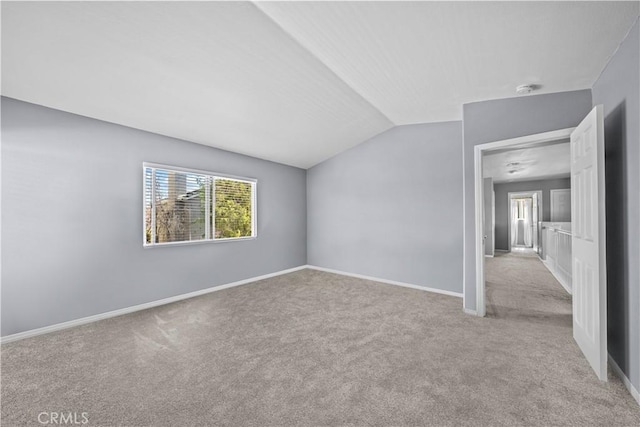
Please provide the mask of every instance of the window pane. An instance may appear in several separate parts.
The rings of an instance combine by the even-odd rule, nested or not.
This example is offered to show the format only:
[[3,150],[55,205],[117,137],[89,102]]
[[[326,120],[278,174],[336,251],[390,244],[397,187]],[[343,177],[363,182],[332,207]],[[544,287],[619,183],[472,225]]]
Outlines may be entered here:
[[215,180],[215,234],[214,238],[218,239],[223,238],[248,237],[252,236],[252,184],[248,182],[220,178]]
[[155,205],[156,243],[189,241],[205,239],[205,186],[208,178],[203,175],[166,170],[155,169]]

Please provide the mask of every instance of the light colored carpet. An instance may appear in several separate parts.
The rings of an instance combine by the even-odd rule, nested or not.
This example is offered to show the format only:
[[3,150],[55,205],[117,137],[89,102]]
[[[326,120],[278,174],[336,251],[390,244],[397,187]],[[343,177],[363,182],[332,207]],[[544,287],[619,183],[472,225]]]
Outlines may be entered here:
[[488,260],[489,317],[483,319],[462,314],[461,299],[310,270],[302,271],[160,307],[2,346],[2,426],[39,425],[35,419],[41,411],[88,412],[89,425],[114,426],[326,426],[405,425],[462,426],[567,425],[640,426],[640,409],[617,378],[600,384],[571,338],[570,299],[537,259],[509,256]]

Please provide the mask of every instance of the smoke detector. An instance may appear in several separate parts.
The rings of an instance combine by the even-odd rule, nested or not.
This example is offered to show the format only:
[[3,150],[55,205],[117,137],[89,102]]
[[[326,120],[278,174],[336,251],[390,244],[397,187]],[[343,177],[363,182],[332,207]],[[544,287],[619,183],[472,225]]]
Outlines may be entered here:
[[536,89],[536,86],[531,84],[524,84],[516,87],[516,93],[519,95],[523,95],[531,93],[532,91]]

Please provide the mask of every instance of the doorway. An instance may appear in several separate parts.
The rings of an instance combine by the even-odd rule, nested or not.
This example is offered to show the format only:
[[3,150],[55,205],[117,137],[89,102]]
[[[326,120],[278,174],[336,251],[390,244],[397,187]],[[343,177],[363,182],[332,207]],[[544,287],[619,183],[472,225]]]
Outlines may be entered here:
[[509,192],[507,205],[509,210],[508,216],[509,222],[507,229],[508,237],[508,247],[509,251],[516,249],[530,249],[538,255],[540,252],[540,222],[543,217],[543,194],[542,190],[534,190],[536,191],[514,192]]
[[537,147],[552,144],[562,140],[568,141],[575,128],[567,128],[560,130],[489,143],[476,146],[474,150],[475,168],[475,206],[476,244],[475,248],[476,258],[476,314],[481,317],[486,316],[486,300],[484,265],[484,241],[483,224],[484,220],[483,215],[484,191],[483,185],[484,181],[483,170],[483,154],[490,152],[496,152],[502,150],[509,150],[523,148]]
[[483,155],[491,151],[539,146],[561,140],[570,140],[570,157],[572,224],[572,245],[571,264],[574,271],[572,275],[572,303],[573,337],[600,380],[607,381],[607,317],[606,247],[604,199],[605,194],[604,159],[604,129],[603,106],[597,104],[576,128],[570,128],[474,146],[475,216],[476,315],[486,316],[485,263],[483,243]]

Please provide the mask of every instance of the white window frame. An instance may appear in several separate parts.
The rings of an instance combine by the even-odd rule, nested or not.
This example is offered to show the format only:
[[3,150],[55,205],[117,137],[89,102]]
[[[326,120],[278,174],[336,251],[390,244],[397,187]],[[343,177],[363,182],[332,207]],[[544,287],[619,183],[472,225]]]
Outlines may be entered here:
[[[187,245],[212,243],[235,242],[240,241],[253,240],[257,238],[257,179],[232,175],[197,169],[149,162],[143,162],[142,167],[142,180],[143,194],[142,201],[143,205],[142,216],[142,235],[143,247],[148,248]],[[208,238],[197,240],[155,243],[152,235],[152,243],[146,243],[146,220],[145,216],[146,206],[146,177],[145,172],[147,168],[158,169],[203,175],[211,178],[213,183],[217,179],[233,180],[248,183],[252,185],[251,194],[251,236],[224,238]],[[151,217],[151,224],[152,230],[155,230],[155,173],[152,172]],[[210,191],[205,191],[205,218],[209,214],[213,221],[213,225],[215,228],[215,212],[212,213],[208,202],[211,201],[210,205],[215,207],[215,198],[209,197]],[[205,234],[208,236],[212,235],[208,219],[205,222]],[[215,191],[212,195],[215,197]]]

